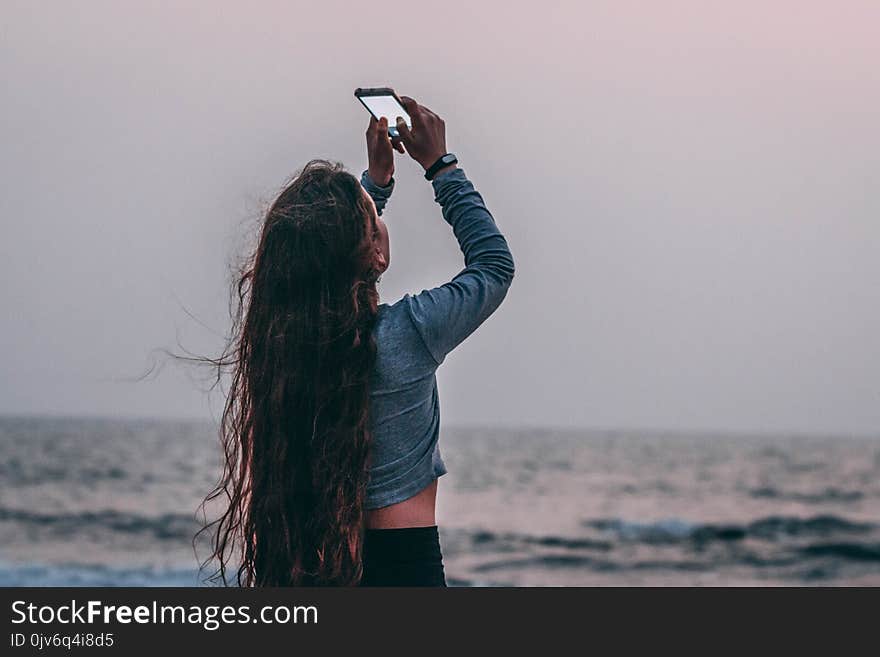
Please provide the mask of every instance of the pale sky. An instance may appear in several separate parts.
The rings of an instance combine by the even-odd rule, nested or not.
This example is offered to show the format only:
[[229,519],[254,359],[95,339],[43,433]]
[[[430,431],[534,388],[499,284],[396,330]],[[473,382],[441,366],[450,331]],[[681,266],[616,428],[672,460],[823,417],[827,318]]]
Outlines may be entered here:
[[[149,366],[152,349],[182,344],[199,353],[216,354],[220,340],[189,317],[181,304],[217,333],[226,331],[227,265],[247,244],[263,207],[297,169],[314,156],[341,160],[357,175],[366,164],[363,134],[369,116],[352,95],[354,87],[388,85],[427,104],[447,120],[449,143],[505,233],[518,267],[513,287],[499,311],[442,365],[439,375],[443,423],[815,433],[880,433],[880,2],[460,2],[377,4],[322,2],[234,3],[3,2],[0,11],[0,218],[2,412],[207,418],[219,408],[184,371],[171,366],[146,383],[124,382]],[[385,215],[392,239],[392,266],[380,285],[384,302],[445,282],[463,266],[456,244],[414,162],[398,158],[397,188]]]

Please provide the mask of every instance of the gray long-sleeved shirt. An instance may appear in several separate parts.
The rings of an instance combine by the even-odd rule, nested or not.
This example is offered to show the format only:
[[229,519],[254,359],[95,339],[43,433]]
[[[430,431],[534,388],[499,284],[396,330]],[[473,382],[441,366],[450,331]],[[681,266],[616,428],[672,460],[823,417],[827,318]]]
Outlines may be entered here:
[[[366,508],[370,509],[388,506],[410,498],[447,471],[439,451],[439,400],[435,373],[447,354],[478,328],[498,307],[504,298],[514,276],[514,262],[506,242],[480,196],[461,168],[451,170],[432,181],[436,201],[441,205],[443,217],[452,227],[464,256],[465,268],[447,283],[415,295],[408,294],[393,304],[380,304],[374,333],[377,341],[377,360],[372,379],[371,400],[373,443]],[[378,187],[364,171],[361,184],[374,200],[378,214],[382,213],[394,186]]]

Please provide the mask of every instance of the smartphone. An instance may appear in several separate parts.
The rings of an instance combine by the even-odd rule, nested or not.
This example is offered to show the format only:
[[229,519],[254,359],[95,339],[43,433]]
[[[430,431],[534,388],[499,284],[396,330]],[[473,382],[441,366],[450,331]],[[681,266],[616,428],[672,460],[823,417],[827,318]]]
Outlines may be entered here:
[[382,88],[359,88],[355,90],[354,94],[371,114],[378,120],[383,116],[387,119],[389,136],[393,138],[399,137],[399,132],[396,127],[396,120],[398,116],[403,118],[407,128],[412,128],[411,119],[398,96],[391,88],[384,87]]

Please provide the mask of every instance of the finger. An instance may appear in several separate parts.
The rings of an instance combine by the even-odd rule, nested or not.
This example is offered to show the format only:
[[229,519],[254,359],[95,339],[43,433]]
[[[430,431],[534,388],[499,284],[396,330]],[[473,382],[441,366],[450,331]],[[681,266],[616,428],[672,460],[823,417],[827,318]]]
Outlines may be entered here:
[[415,100],[407,96],[401,96],[401,100],[405,109],[410,116],[413,127],[417,127],[421,125],[422,119],[421,108]]
[[445,128],[445,121],[434,112],[425,106],[421,106],[420,109],[422,116],[428,120],[433,122],[438,125]]
[[442,119],[434,112],[428,108],[424,106],[419,106],[422,113],[427,115],[438,121],[442,121]]
[[383,116],[376,122],[378,134],[383,135],[387,135],[388,125],[388,119]]
[[403,145],[399,138],[392,138],[391,143],[394,149],[398,151],[399,153],[404,154],[405,150]]
[[376,133],[379,125],[379,123],[373,115],[371,115],[369,124],[367,130],[367,135],[370,136]]
[[390,144],[393,148],[402,152],[402,146],[400,146],[399,141],[396,144],[397,139],[392,137],[388,131],[388,121],[386,117],[381,117],[378,123],[379,136],[384,139],[384,143],[390,142]]
[[397,117],[397,122],[396,124],[397,130],[400,136],[400,141],[407,143],[412,140],[412,134],[403,117]]

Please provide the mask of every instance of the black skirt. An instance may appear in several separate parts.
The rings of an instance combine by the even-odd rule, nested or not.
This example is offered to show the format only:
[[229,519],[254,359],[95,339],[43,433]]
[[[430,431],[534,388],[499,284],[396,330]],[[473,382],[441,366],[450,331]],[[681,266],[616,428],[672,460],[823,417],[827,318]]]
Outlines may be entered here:
[[366,529],[363,548],[363,576],[360,586],[412,586],[445,587],[446,583],[440,545],[438,526],[386,529]]

